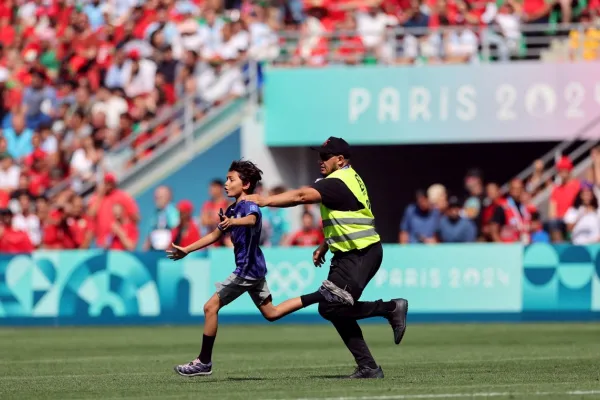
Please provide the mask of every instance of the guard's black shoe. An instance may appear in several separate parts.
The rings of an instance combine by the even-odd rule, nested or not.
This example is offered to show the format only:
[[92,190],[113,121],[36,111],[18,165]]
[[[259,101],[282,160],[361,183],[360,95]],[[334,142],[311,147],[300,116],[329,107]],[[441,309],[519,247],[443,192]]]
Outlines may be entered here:
[[387,318],[389,322],[392,327],[394,335],[394,342],[398,345],[402,340],[406,330],[406,319],[408,308],[408,300],[400,298],[391,300],[396,304],[396,308],[390,312]]
[[351,375],[346,378],[351,379],[379,379],[384,378],[384,374],[382,369],[379,365],[377,368],[370,368],[365,366],[361,367],[360,366],[356,368],[355,372]]

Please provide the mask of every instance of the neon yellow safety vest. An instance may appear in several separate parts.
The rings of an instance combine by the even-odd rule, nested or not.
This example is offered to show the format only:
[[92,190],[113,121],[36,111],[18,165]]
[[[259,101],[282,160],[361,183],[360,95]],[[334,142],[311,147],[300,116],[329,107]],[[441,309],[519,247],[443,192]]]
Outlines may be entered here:
[[375,229],[374,222],[374,216],[370,209],[371,205],[366,188],[362,180],[355,170],[350,167],[339,169],[328,176],[324,179],[337,178],[344,182],[346,185],[364,207],[364,208],[358,211],[341,211],[329,209],[322,204],[320,208],[324,234],[326,242],[332,252],[340,251],[345,252],[356,249],[363,249],[375,243],[380,242],[380,238]]

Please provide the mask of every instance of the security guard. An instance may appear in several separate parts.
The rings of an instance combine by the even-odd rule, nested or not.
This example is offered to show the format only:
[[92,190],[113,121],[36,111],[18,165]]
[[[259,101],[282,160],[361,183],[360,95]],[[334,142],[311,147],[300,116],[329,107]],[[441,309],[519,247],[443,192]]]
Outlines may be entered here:
[[287,207],[303,204],[320,204],[325,240],[313,254],[314,266],[321,266],[325,260],[325,255],[329,249],[333,255],[328,278],[316,292],[301,296],[303,307],[319,302],[319,314],[332,323],[356,360],[357,370],[348,378],[384,378],[383,370],[376,363],[367,346],[357,320],[373,317],[385,317],[390,323],[394,333],[394,340],[397,345],[401,342],[406,328],[406,316],[409,303],[404,299],[395,299],[385,302],[381,300],[370,302],[358,301],[366,286],[380,268],[383,256],[383,250],[379,236],[375,230],[374,217],[366,188],[361,178],[350,165],[350,148],[347,142],[341,138],[331,137],[321,146],[313,149],[318,151],[320,170],[323,177],[310,187],[285,192],[281,194],[267,197],[253,196],[246,200],[255,201],[260,207]]

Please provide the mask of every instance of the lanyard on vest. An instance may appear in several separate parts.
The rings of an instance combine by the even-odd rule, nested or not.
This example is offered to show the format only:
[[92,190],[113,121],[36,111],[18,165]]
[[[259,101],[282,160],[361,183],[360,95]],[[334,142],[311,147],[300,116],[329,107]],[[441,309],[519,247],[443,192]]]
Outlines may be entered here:
[[516,220],[518,229],[521,231],[525,229],[525,224],[523,218],[527,218],[529,214],[522,203],[519,209],[516,204],[516,203],[512,197],[507,198],[507,205],[512,211]]

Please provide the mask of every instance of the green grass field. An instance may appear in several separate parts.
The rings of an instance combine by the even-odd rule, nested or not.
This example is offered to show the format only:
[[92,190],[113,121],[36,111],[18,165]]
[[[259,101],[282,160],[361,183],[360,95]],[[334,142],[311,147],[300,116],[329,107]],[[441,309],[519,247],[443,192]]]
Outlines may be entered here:
[[370,400],[470,398],[478,397],[555,399],[600,398],[600,324],[430,325],[410,325],[401,346],[393,345],[391,329],[386,325],[364,325],[363,330],[377,361],[382,365],[387,378],[380,380],[358,381],[342,380],[339,376],[353,372],[353,360],[330,325],[294,325],[275,324],[255,326],[222,325],[215,347],[213,376],[186,378],[176,375],[172,368],[175,364],[190,360],[198,353],[202,327],[70,328],[0,328],[0,399],[279,399],[327,399]]

